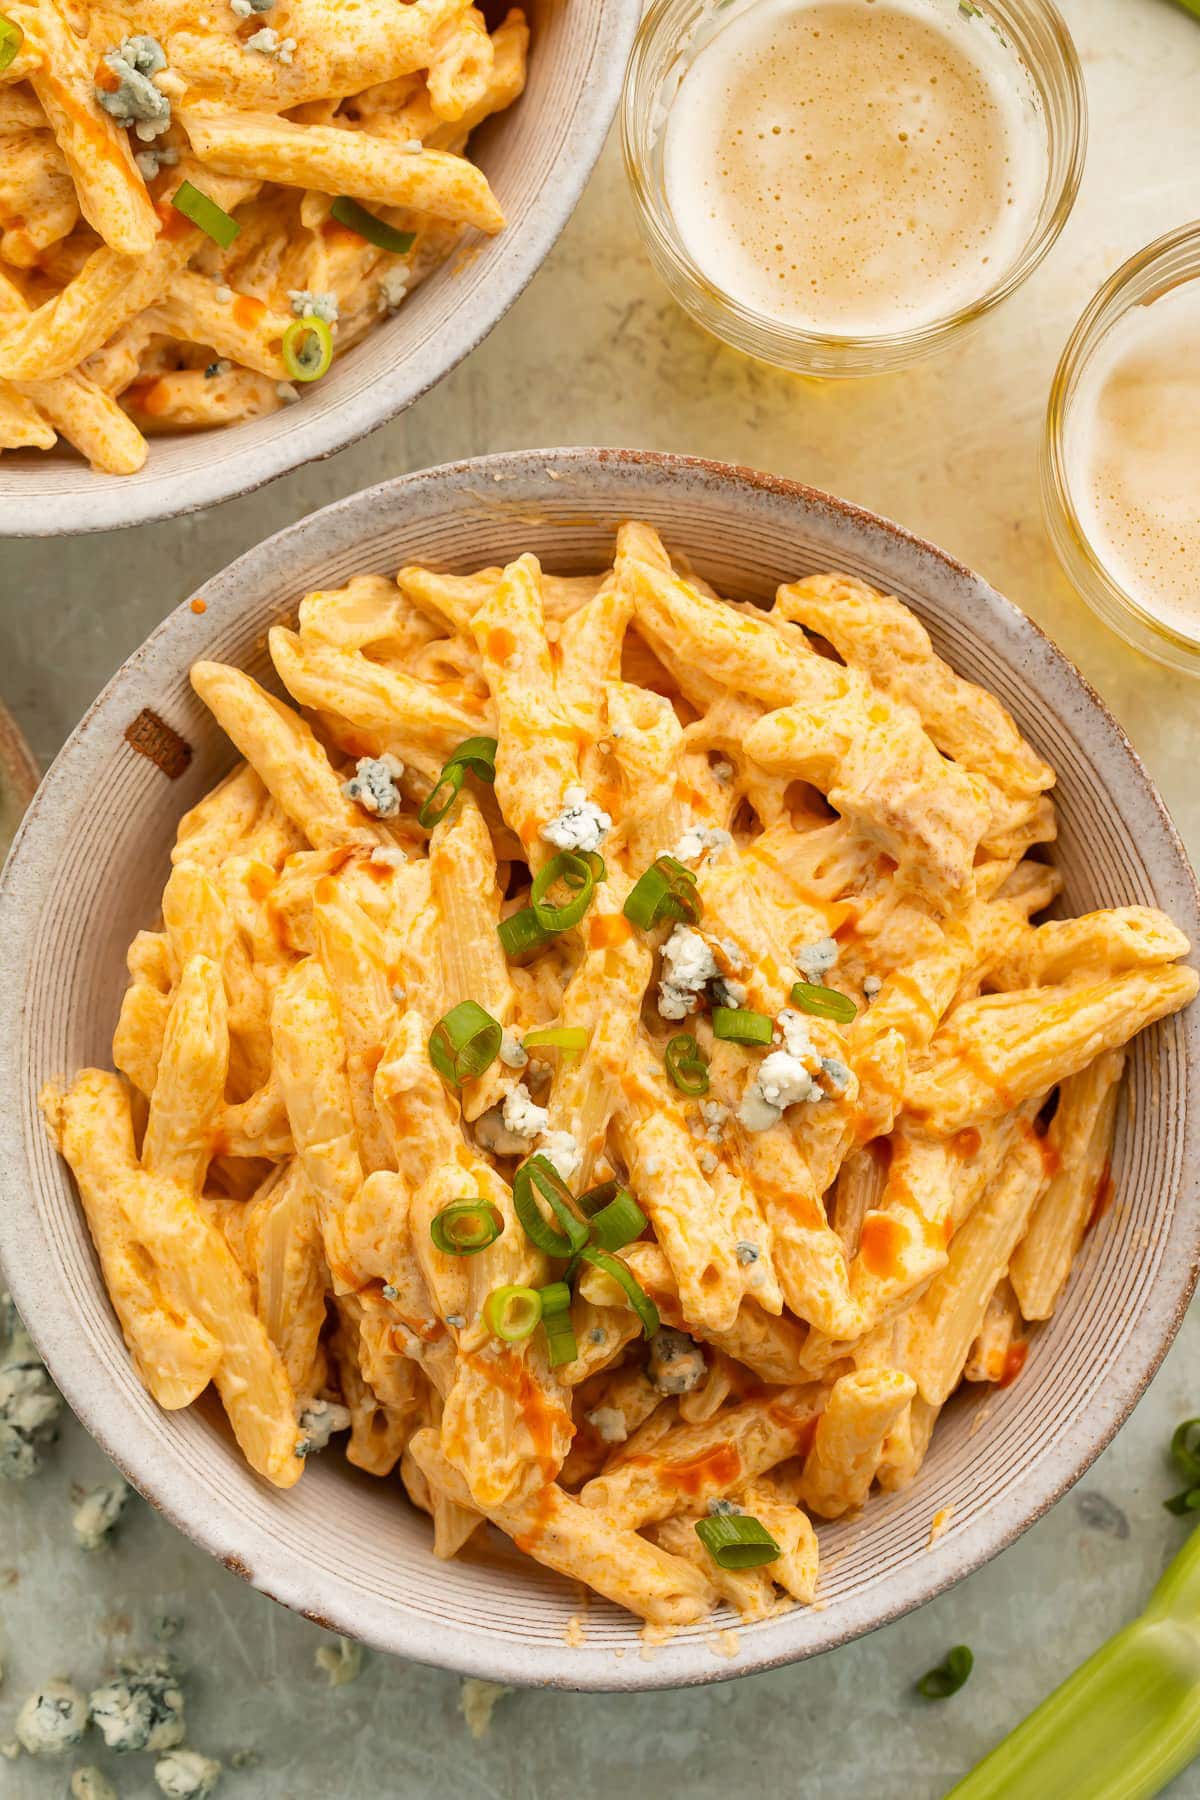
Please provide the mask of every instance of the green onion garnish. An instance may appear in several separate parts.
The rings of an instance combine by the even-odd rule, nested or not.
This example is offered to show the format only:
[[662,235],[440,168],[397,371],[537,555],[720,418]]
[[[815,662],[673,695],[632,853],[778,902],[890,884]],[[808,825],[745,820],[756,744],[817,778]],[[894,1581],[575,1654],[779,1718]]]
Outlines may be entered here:
[[[560,851],[550,858],[534,878],[530,892],[531,909],[536,920],[543,930],[554,934],[560,933],[580,923],[591,903],[597,882],[606,879],[603,860],[594,852]],[[574,898],[558,905],[548,902],[544,896],[560,881],[567,887],[576,890]]]
[[504,1226],[502,1217],[494,1206],[478,1197],[456,1202],[442,1209],[430,1222],[430,1236],[437,1249],[446,1255],[463,1256],[476,1254],[487,1248],[501,1236]]
[[557,1367],[575,1360],[578,1354],[577,1340],[574,1333],[570,1310],[572,1295],[567,1283],[560,1280],[539,1290],[542,1310],[542,1320],[546,1333],[550,1367]]
[[647,1224],[647,1218],[628,1190],[621,1189],[609,1203],[590,1215],[591,1236],[595,1244],[605,1251],[614,1252],[640,1237]]
[[223,248],[228,248],[240,233],[241,225],[210,198],[185,179],[171,197],[171,205],[179,212]]
[[848,1024],[855,1018],[858,1008],[850,998],[839,991],[821,985],[798,981],[792,986],[791,1003],[810,1015],[831,1019],[842,1024]]
[[694,1036],[689,1033],[680,1033],[669,1040],[664,1055],[664,1062],[668,1076],[677,1089],[690,1096],[705,1095],[709,1090],[709,1059]]
[[333,339],[329,323],[315,315],[308,315],[293,321],[285,330],[282,341],[282,357],[286,371],[293,380],[306,383],[317,380],[327,372],[333,360]]
[[406,255],[415,241],[416,233],[397,230],[378,218],[349,196],[340,196],[334,199],[330,209],[331,217],[379,249],[398,255]]
[[525,1048],[556,1048],[567,1052],[580,1053],[586,1049],[590,1040],[590,1030],[582,1027],[548,1027],[534,1030],[525,1034],[522,1041]]
[[646,1337],[653,1337],[661,1327],[657,1308],[623,1261],[603,1249],[588,1245],[578,1250],[579,1259],[603,1272],[621,1287],[632,1309],[640,1320]]
[[939,1700],[949,1697],[958,1691],[966,1682],[972,1671],[974,1658],[972,1652],[966,1645],[959,1645],[949,1651],[943,1663],[928,1671],[916,1684],[917,1691],[926,1699]]
[[1200,1483],[1200,1417],[1183,1421],[1176,1429],[1171,1439],[1170,1454],[1181,1474],[1194,1483]]
[[533,954],[550,942],[555,934],[543,928],[535,916],[532,908],[527,906],[500,922],[497,927],[497,934],[504,952],[510,960],[518,961]]
[[1200,1487],[1183,1490],[1163,1503],[1165,1510],[1176,1516],[1185,1516],[1189,1513],[1200,1509]]
[[695,1531],[714,1562],[723,1569],[740,1570],[759,1566],[777,1559],[781,1553],[780,1546],[758,1519],[749,1514],[736,1513],[711,1515],[695,1522]]
[[14,61],[20,50],[24,41],[24,33],[21,25],[0,13],[0,71],[6,69]]
[[703,914],[703,903],[698,891],[696,875],[673,857],[664,855],[657,858],[635,883],[624,904],[623,913],[637,927],[648,929],[667,919],[696,924]]
[[542,1318],[543,1307],[542,1296],[537,1290],[523,1286],[508,1285],[495,1289],[488,1295],[483,1308],[484,1322],[492,1333],[506,1342],[514,1343],[522,1341],[531,1335]]
[[770,1045],[773,1034],[773,1022],[770,1016],[750,1009],[714,1007],[711,1016],[712,1029],[716,1038],[748,1045]]
[[[517,1216],[530,1241],[547,1256],[568,1257],[580,1251],[587,1242],[589,1230],[575,1210],[571,1191],[548,1158],[536,1153],[517,1169],[513,1184],[513,1202]],[[538,1193],[544,1198],[563,1230],[557,1231],[545,1217],[538,1203]]]
[[[458,746],[444,765],[437,782],[419,810],[418,821],[424,829],[431,829],[445,817],[462,787],[468,770],[490,786],[495,780],[495,758],[499,742],[494,738],[478,736],[466,740]],[[445,800],[438,799],[445,790]]]
[[498,1054],[503,1036],[502,1026],[474,1001],[464,1001],[455,1006],[435,1025],[428,1042],[428,1053],[432,1064],[448,1085],[458,1088],[467,1080],[476,1078],[486,1070]]

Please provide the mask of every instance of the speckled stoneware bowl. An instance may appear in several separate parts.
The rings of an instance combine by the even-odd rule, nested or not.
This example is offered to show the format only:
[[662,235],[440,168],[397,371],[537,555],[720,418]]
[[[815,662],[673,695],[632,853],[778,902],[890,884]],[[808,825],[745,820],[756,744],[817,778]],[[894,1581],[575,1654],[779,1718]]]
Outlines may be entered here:
[[[470,154],[488,177],[507,219],[506,229],[494,240],[468,233],[465,248],[413,292],[397,314],[336,362],[327,377],[304,392],[301,403],[236,427],[151,438],[147,464],[133,476],[99,475],[71,451],[5,453],[0,459],[0,534],[19,536],[63,535],[129,526],[193,511],[251,490],[295,467],[331,455],[403,411],[472,351],[511,306],[548,254],[579,199],[616,111],[627,57],[641,11],[641,0],[520,0],[532,26],[527,89],[514,107],[483,124],[471,137]],[[508,9],[498,0],[484,4],[494,24]]]
[[[252,1477],[213,1414],[159,1412],[133,1376],[69,1181],[40,1127],[35,1098],[42,1081],[108,1058],[130,937],[155,917],[177,820],[229,767],[233,753],[189,690],[187,668],[196,657],[224,658],[264,676],[266,627],[290,615],[304,591],[416,560],[463,572],[532,549],[555,571],[586,571],[608,560],[618,520],[648,518],[721,589],[736,597],[767,598],[779,579],[833,566],[895,592],[918,611],[953,664],[997,693],[1059,772],[1060,863],[1070,913],[1132,901],[1160,905],[1200,943],[1199,896],[1178,838],[1137,757],[1097,698],[1039,630],[972,572],[885,521],[813,491],[751,471],[647,453],[580,449],[503,455],[418,473],[339,502],[272,538],[203,587],[204,614],[183,602],[112,681],[51,769],[27,816],[0,886],[0,1251],[19,1306],[69,1403],[135,1484],[189,1535],[272,1597],[390,1652],[497,1680],[606,1690],[706,1682],[796,1659],[841,1643],[924,1601],[1004,1547],[1082,1474],[1136,1402],[1176,1330],[1194,1283],[1200,1236],[1200,1009],[1165,1021],[1137,1041],[1115,1159],[1116,1203],[1091,1234],[1054,1321],[1036,1332],[1020,1380],[950,1404],[918,1482],[904,1493],[873,1498],[859,1517],[822,1528],[821,1604],[739,1631],[736,1658],[717,1655],[712,1624],[685,1631],[643,1660],[636,1622],[597,1599],[585,1608],[585,1643],[568,1648],[564,1633],[581,1593],[518,1557],[499,1538],[490,1557],[438,1564],[424,1518],[410,1509],[398,1484],[361,1478],[328,1453],[285,1495]],[[127,733],[150,707],[193,749],[175,780],[131,746]],[[928,1548],[933,1512],[952,1505],[950,1527]]]

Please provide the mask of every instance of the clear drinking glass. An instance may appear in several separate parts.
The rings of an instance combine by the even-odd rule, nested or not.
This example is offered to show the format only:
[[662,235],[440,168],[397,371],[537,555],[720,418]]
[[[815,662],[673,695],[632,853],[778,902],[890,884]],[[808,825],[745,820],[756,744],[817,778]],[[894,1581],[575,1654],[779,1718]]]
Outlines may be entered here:
[[[1156,240],[1121,266],[1096,294],[1076,324],[1064,350],[1051,387],[1043,439],[1042,494],[1048,528],[1060,560],[1078,592],[1107,625],[1129,643],[1162,664],[1193,674],[1200,674],[1200,638],[1186,636],[1146,610],[1108,571],[1085,531],[1072,493],[1066,445],[1080,380],[1089,361],[1120,319],[1136,307],[1148,305],[1186,282],[1200,281],[1200,222],[1194,221]],[[1195,475],[1200,492],[1200,469]]]
[[[1081,177],[1086,141],[1086,102],[1079,60],[1067,27],[1052,0],[983,0],[979,11],[1015,52],[1027,78],[1028,104],[1046,134],[1045,186],[1026,241],[1016,257],[977,298],[942,317],[910,329],[875,335],[837,335],[801,329],[756,312],[720,289],[698,267],[683,244],[666,197],[663,164],[665,128],[673,101],[690,65],[714,34],[738,16],[730,0],[654,0],[643,19],[626,76],[622,114],[622,144],[643,237],[651,260],[676,299],[702,325],[733,346],[764,361],[814,377],[846,377],[885,373],[920,359],[972,325],[1010,294],[1035,268],[1055,240],[1071,210]],[[948,15],[961,11],[960,0],[936,0]],[[731,0],[743,10],[757,0]]]

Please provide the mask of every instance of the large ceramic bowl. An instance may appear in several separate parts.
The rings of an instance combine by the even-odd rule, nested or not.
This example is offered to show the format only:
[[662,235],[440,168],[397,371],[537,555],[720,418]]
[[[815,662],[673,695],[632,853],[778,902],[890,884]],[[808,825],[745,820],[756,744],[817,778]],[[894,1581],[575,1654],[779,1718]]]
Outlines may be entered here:
[[[532,25],[527,89],[513,108],[488,121],[471,137],[470,156],[486,173],[508,221],[498,238],[474,241],[467,256],[455,256],[416,289],[398,312],[336,362],[327,377],[304,392],[301,404],[230,428],[152,437],[146,465],[134,476],[99,475],[69,449],[7,453],[0,458],[0,535],[62,535],[134,525],[193,511],[251,490],[287,471],[336,452],[403,411],[472,351],[506,312],[546,258],[579,199],[617,108],[625,65],[641,9],[641,0],[521,0]],[[489,4],[484,8],[495,20],[507,7]]]
[[[30,809],[0,886],[0,1247],[17,1302],[68,1401],[114,1460],[189,1535],[271,1596],[386,1650],[496,1680],[626,1690],[709,1681],[807,1656],[845,1641],[922,1602],[1002,1549],[1083,1473],[1137,1401],[1177,1328],[1194,1282],[1200,1230],[1200,1008],[1165,1021],[1137,1040],[1115,1155],[1116,1203],[1091,1234],[1054,1320],[1036,1333],[1019,1382],[950,1404],[917,1483],[904,1493],[872,1498],[859,1518],[822,1527],[822,1605],[740,1630],[736,1659],[715,1656],[711,1624],[685,1631],[643,1661],[635,1621],[594,1599],[577,1649],[564,1636],[580,1594],[501,1545],[485,1560],[435,1562],[425,1518],[410,1510],[398,1485],[358,1476],[331,1454],[318,1459],[297,1489],[282,1495],[251,1475],[212,1414],[159,1412],[133,1376],[68,1178],[39,1125],[38,1085],[90,1061],[105,1064],[124,979],[123,952],[134,931],[154,920],[178,817],[228,769],[233,754],[187,685],[194,658],[221,657],[265,675],[265,631],[308,589],[416,560],[459,571],[496,563],[532,547],[554,571],[588,570],[607,560],[618,520],[648,518],[725,593],[763,599],[780,579],[831,566],[893,591],[917,610],[956,667],[996,691],[1059,774],[1060,862],[1071,914],[1129,901],[1159,905],[1200,943],[1200,904],[1182,847],[1139,761],[1105,708],[1040,630],[973,573],[887,522],[806,488],[741,469],[647,453],[581,449],[501,455],[414,474],[332,505],[253,550],[202,588],[202,616],[183,601],[115,677],[52,767]],[[129,744],[129,727],[149,707],[184,738],[194,754],[175,780]],[[928,1548],[931,1516],[952,1506],[950,1527]]]

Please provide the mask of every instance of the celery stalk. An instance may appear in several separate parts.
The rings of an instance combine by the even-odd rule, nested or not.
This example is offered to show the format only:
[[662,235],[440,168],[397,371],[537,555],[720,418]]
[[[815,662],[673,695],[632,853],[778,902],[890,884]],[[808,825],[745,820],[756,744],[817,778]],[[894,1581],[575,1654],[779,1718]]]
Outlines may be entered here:
[[945,1800],[1118,1800],[1144,1800],[1158,1793],[1200,1753],[1200,1530],[1193,1532],[1160,1579],[1143,1614],[1102,1646],[952,1790]]

